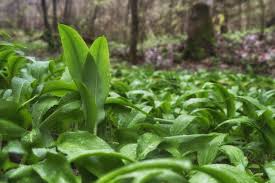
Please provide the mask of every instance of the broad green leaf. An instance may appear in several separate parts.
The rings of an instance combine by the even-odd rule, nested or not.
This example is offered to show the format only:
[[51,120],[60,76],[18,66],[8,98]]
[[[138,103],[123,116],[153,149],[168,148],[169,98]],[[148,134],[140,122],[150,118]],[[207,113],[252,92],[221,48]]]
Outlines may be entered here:
[[26,64],[26,58],[19,56],[10,56],[8,60],[7,65],[9,76],[8,75],[9,79],[10,79],[17,75],[19,73],[20,69],[24,67]]
[[110,182],[117,182],[126,181],[130,179],[135,179],[131,182],[134,183],[146,183],[157,182],[176,183],[187,183],[187,180],[182,176],[170,170],[160,169],[154,168],[154,169],[138,171],[131,173],[125,175],[119,176],[115,179]]
[[10,170],[7,174],[8,179],[14,183],[36,183],[44,181],[40,178],[40,176],[36,174],[33,170],[32,166],[21,165],[20,167],[16,169]]
[[[84,86],[79,89],[83,90],[80,92],[81,96],[83,105],[84,103],[87,122],[90,126],[89,129],[96,129],[96,126],[99,121],[103,119],[104,115],[103,101],[99,98],[99,87],[101,87],[102,82],[100,78],[99,77],[99,73],[96,66],[95,61],[90,53],[88,53],[86,60],[83,66],[81,82],[81,87],[82,85]],[[100,103],[103,102],[102,104]]]
[[54,106],[58,104],[58,99],[54,97],[46,97],[48,98],[43,98],[41,99],[31,107],[33,108],[32,112],[32,116],[33,120],[32,125],[33,123],[33,128],[38,128],[40,123],[42,122],[44,114],[46,114],[47,111]]
[[97,129],[97,108],[95,99],[95,95],[93,95],[87,86],[81,82],[81,83],[78,84],[80,94],[82,103],[83,111],[85,119],[85,128],[94,133],[96,133]]
[[27,64],[27,65],[26,69],[22,71],[23,73],[23,78],[31,82],[35,81],[38,82],[43,82],[48,78],[50,73],[49,72],[49,61],[42,61],[44,62],[39,61],[35,61],[32,63]]
[[79,154],[80,156],[83,152],[85,153],[92,150],[97,151],[95,150],[100,150],[104,152],[114,152],[114,151],[105,141],[94,135],[88,132],[84,132],[81,131],[77,132],[67,132],[60,135],[57,141],[57,144],[58,150],[70,156],[69,157],[69,159],[71,159],[70,157],[74,157],[78,155]]
[[0,133],[3,137],[4,139],[9,138],[14,138],[21,137],[26,131],[25,129],[10,121],[2,119],[0,119]]
[[189,110],[194,110],[192,109],[203,107],[207,107],[213,105],[213,104],[210,99],[206,98],[192,98],[184,102],[184,107]]
[[19,104],[21,104],[31,97],[32,88],[31,87],[31,83],[27,80],[21,78],[15,77],[14,77],[11,84],[13,96],[13,101]]
[[135,105],[130,102],[130,101],[125,98],[120,96],[115,96],[117,97],[108,97],[106,101],[106,104],[114,104],[121,105],[123,106],[132,108],[137,110],[141,112],[146,115],[148,115],[147,113]]
[[69,82],[61,80],[52,80],[54,81],[49,81],[45,83],[42,91],[41,94],[45,94],[49,93],[54,95],[57,96],[63,96],[68,92],[73,91],[77,91],[77,89],[74,83],[73,82]]
[[111,172],[105,175],[99,179],[96,183],[109,183],[111,182],[119,176],[125,175],[131,173],[139,171],[142,171],[149,170],[157,168],[158,169],[164,169],[173,171],[179,174],[183,174],[183,173],[188,171],[191,167],[190,162],[182,161],[184,160],[164,159],[156,159],[154,160],[149,160],[141,162],[133,163]]
[[267,174],[270,180],[270,183],[275,183],[275,161],[271,161],[273,162],[266,163],[264,167]]
[[21,178],[26,176],[30,176],[33,172],[33,168],[30,166],[22,165],[20,166],[16,169],[10,170],[12,171],[7,172],[7,175],[9,179],[16,179]]
[[[68,132],[61,134],[57,141],[57,149],[63,153],[68,155],[67,159],[71,162],[74,162],[83,167],[97,176],[99,176],[109,171],[113,168],[114,169],[119,167],[123,165],[121,160],[126,160],[132,162],[130,158],[120,153],[115,152],[105,141],[94,135],[88,132],[78,131],[80,132]],[[104,165],[109,162],[112,164],[106,166]]]
[[138,139],[137,144],[137,158],[140,160],[145,159],[149,152],[150,153],[152,150],[153,152],[162,141],[162,138],[154,134],[150,133],[145,133]]
[[0,118],[12,120],[19,120],[20,118],[20,116],[17,112],[18,106],[19,108],[18,104],[12,101],[5,101],[7,100],[0,99]]
[[231,163],[236,166],[244,170],[245,170],[246,166],[248,165],[248,161],[244,154],[242,150],[237,147],[230,145],[225,145],[220,148],[222,152],[226,154],[229,158]]
[[13,141],[9,141],[7,145],[3,148],[3,152],[13,153],[17,154],[21,154],[21,155],[26,153],[26,152],[23,146],[22,147],[22,143],[17,140],[11,140]]
[[245,124],[249,126],[253,126],[253,120],[252,120],[249,118],[245,116],[243,116],[241,117],[235,118],[227,120],[219,124],[216,128],[217,129],[222,127],[226,125],[232,125],[230,126],[237,125]]
[[252,177],[245,172],[240,169],[239,168],[224,164],[210,164],[212,165],[207,165],[200,167],[199,167],[196,169],[211,176],[217,180],[218,181],[224,183],[256,183],[256,181],[254,181]]
[[[98,37],[93,43],[90,49],[91,55],[93,56],[95,63],[97,67],[98,77],[97,79],[98,85],[96,93],[97,93],[97,105],[99,108],[103,108],[104,103],[109,93],[110,83],[111,78],[110,71],[109,51],[107,39],[104,37]],[[102,113],[102,116],[99,116],[99,120],[102,120],[104,117]]]
[[40,123],[39,128],[43,128],[50,129],[57,126],[63,121],[67,119],[69,119],[71,123],[78,118],[79,118],[80,112],[79,114],[80,109],[80,105],[81,106],[79,101],[73,101],[69,102],[57,107],[55,111],[49,115]]
[[190,183],[220,183],[220,182],[216,180],[216,179],[209,175],[205,173],[201,172],[196,172],[194,175],[193,174],[189,180]]
[[198,163],[201,167],[201,165],[210,164],[214,161],[217,155],[218,151],[224,140],[226,136],[225,134],[222,134],[216,137],[208,143],[208,147],[207,145],[206,148],[203,149],[198,151],[197,157],[198,161]]
[[70,166],[70,165],[64,157],[60,155],[51,153],[48,153],[46,158],[44,161],[37,163],[39,164],[32,165],[33,169],[39,174],[42,179],[49,183],[55,183],[59,182],[66,183],[79,183]]
[[59,24],[58,28],[61,38],[62,45],[64,53],[64,58],[67,66],[74,81],[80,82],[81,80],[82,71],[82,67],[86,59],[88,51],[88,48],[86,44],[79,34],[74,29],[70,27],[65,25]]
[[137,146],[139,145],[135,144],[128,144],[124,146],[120,149],[120,153],[132,159],[136,159],[137,155]]
[[205,86],[205,87],[210,86],[214,90],[213,92],[219,93],[219,94],[223,100],[223,101],[225,104],[227,112],[227,117],[230,118],[234,117],[235,115],[235,110],[236,112],[235,105],[235,97],[225,88],[220,84],[216,83],[207,83]]
[[189,125],[193,122],[194,122],[197,117],[196,116],[186,115],[181,115],[178,117],[177,118],[174,123],[170,129],[171,134],[174,135],[181,135],[185,132],[184,131],[188,126]]
[[259,102],[257,99],[247,96],[239,96],[236,98],[243,102],[246,102],[252,105],[253,105],[259,109],[265,109],[267,108],[260,103]]
[[171,143],[177,146],[182,152],[183,153],[185,153],[189,151],[193,152],[194,151],[198,151],[207,148],[210,142],[215,138],[221,134],[212,133],[214,134],[209,133],[211,134],[200,134],[188,135],[184,135],[165,137],[163,139],[163,143]]

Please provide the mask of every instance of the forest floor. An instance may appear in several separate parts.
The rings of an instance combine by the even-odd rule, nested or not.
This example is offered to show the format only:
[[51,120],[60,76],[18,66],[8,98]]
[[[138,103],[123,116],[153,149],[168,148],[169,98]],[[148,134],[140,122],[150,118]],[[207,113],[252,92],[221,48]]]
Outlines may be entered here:
[[[216,51],[216,56],[199,61],[189,60],[184,60],[183,58],[186,36],[166,36],[150,38],[141,44],[139,46],[139,59],[141,64],[150,65],[154,66],[157,69],[172,69],[179,68],[194,71],[202,69],[211,70],[231,70],[239,72],[262,74],[275,76],[275,33],[274,28],[267,30],[263,39],[260,39],[260,35],[259,30],[252,30],[244,32],[235,32],[217,36]],[[26,48],[25,52],[43,60],[54,58],[60,53],[60,50],[48,50],[46,42],[40,39],[41,33],[27,34],[21,31],[8,31],[13,33],[11,34],[12,39],[17,41],[21,45]],[[120,63],[123,61],[129,63],[127,53],[128,53],[128,49],[127,45],[115,42],[110,42],[111,61]]]
[[182,54],[184,51],[184,43],[180,42],[173,44],[164,44],[145,50],[145,59],[144,57],[146,63],[151,63],[157,67],[162,68],[168,68],[180,66],[181,67],[189,70],[208,69],[222,69],[256,73],[261,74],[275,75],[275,32],[271,31],[268,31],[263,39],[260,39],[260,33],[255,32],[251,32],[243,33],[239,32],[218,36],[217,40],[216,49],[216,56],[205,59],[200,61],[186,60],[182,59]]

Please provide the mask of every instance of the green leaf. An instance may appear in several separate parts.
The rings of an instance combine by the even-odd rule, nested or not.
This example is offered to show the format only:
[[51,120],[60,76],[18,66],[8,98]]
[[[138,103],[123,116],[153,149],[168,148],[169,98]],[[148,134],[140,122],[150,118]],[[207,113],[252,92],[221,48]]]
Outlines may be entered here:
[[126,159],[127,160],[132,161],[132,160],[126,157],[121,154],[117,153],[104,141],[98,137],[88,132],[83,132],[79,131],[81,132],[68,132],[63,134],[58,138],[57,143],[58,150],[66,154],[68,154],[68,158],[70,161],[74,161],[81,158],[92,156],[112,156],[118,158]]
[[49,183],[55,183],[59,182],[70,183],[79,183],[79,182],[71,169],[70,165],[64,157],[60,155],[51,153],[48,153],[46,159],[46,160],[34,165],[32,165],[33,169],[39,174],[41,178]]
[[193,152],[194,151],[198,151],[207,148],[210,142],[215,138],[221,134],[212,133],[214,134],[209,133],[211,134],[202,134],[184,135],[175,136],[165,137],[163,139],[163,143],[169,143],[174,144],[179,147],[179,149],[183,152],[181,153],[185,153],[189,151]]
[[69,119],[71,124],[74,120],[72,120],[78,118],[80,109],[80,103],[77,99],[77,101],[71,100],[73,101],[60,105],[62,106],[58,106],[55,111],[48,116],[40,123],[39,128],[51,129],[52,128],[57,126],[63,121],[67,119]]
[[210,105],[210,106],[214,103],[212,102],[211,101],[211,100],[207,98],[192,98],[184,102],[184,107],[189,110],[193,110],[193,109],[202,107],[206,107]]
[[42,91],[41,94],[45,94],[49,93],[54,95],[55,96],[59,96],[59,97],[63,96],[68,92],[73,91],[77,91],[77,89],[74,83],[73,82],[69,82],[61,80],[53,80],[45,83]]
[[32,121],[33,127],[34,128],[38,128],[40,123],[42,122],[44,114],[46,114],[47,111],[54,106],[58,104],[58,99],[54,97],[46,97],[48,98],[43,98],[41,99],[31,107],[33,108],[32,112],[32,116],[33,122]]
[[132,159],[136,159],[137,155],[137,144],[128,144],[124,146],[120,149],[120,153]]
[[21,117],[20,116],[17,112],[18,106],[19,108],[18,104],[12,101],[5,101],[7,100],[0,99],[0,117],[5,119],[12,120],[19,120]]
[[270,180],[270,183],[275,183],[275,161],[271,161],[273,162],[266,163],[264,167],[267,174]]
[[86,44],[79,34],[74,29],[70,27],[65,25],[59,24],[58,28],[61,38],[62,45],[64,53],[64,58],[69,69],[69,71],[74,81],[81,82],[82,72],[82,67],[86,59],[88,51],[88,48]]
[[9,57],[7,65],[8,71],[9,76],[8,76],[10,80],[19,73],[20,69],[24,67],[26,64],[26,58],[19,56],[12,56],[10,57]]
[[27,80],[21,78],[15,77],[12,80],[12,84],[11,84],[13,95],[13,101],[19,104],[21,104],[31,97],[32,90],[31,85],[31,83]]
[[175,121],[175,122],[170,129],[171,134],[174,135],[181,135],[183,134],[185,129],[193,122],[195,122],[196,116],[186,115],[180,115]]
[[10,121],[2,119],[0,119],[0,135],[2,135],[4,139],[9,138],[14,138],[21,137],[26,131],[25,129]]
[[191,183],[221,183],[219,182],[215,179],[209,175],[205,173],[201,172],[197,172],[193,175],[192,175],[189,181]]
[[100,101],[99,94],[99,89],[97,89],[101,86],[102,82],[99,77],[99,75],[96,64],[91,54],[89,52],[86,59],[86,60],[83,66],[82,75],[81,89],[82,91],[80,92],[85,111],[87,122],[89,126],[89,129],[93,129],[96,130],[97,123],[99,122],[99,115],[102,121],[104,114],[104,110],[102,102],[104,103],[106,101]]
[[98,37],[93,43],[90,49],[91,55],[93,56],[95,63],[97,67],[97,74],[98,72],[97,83],[96,93],[97,98],[96,103],[98,107],[101,111],[98,112],[102,113],[98,115],[98,121],[101,121],[104,117],[104,110],[100,108],[104,108],[104,103],[109,93],[110,83],[111,78],[110,71],[109,51],[107,39],[104,37]]
[[[108,172],[112,170],[124,165],[121,160],[125,160],[129,162],[133,162],[131,158],[120,153],[115,152],[105,141],[94,135],[88,132],[78,131],[80,132],[70,132],[64,133],[60,135],[57,141],[57,147],[59,151],[63,153],[68,155],[67,159],[71,162],[74,162],[80,166],[85,168],[92,173],[97,176],[99,176]],[[107,166],[104,166],[108,163],[111,163]]]
[[120,176],[140,171],[143,171],[155,169],[164,169],[173,171],[181,175],[188,171],[191,167],[190,163],[182,160],[166,159],[157,159],[153,160],[149,160],[141,162],[134,163],[111,172],[105,175],[99,179],[96,183],[110,183],[115,179]]
[[225,88],[220,84],[216,83],[207,83],[205,86],[205,87],[208,86],[212,87],[213,90],[220,95],[223,100],[224,105],[225,104],[227,112],[227,117],[230,118],[234,117],[235,115],[236,108],[235,107],[235,98],[233,94],[232,94]]
[[137,144],[138,144],[137,149],[137,158],[140,160],[145,159],[147,155],[151,152],[155,150],[162,141],[162,138],[154,134],[150,133],[145,133],[138,139]]
[[246,166],[248,165],[248,161],[246,157],[244,155],[243,151],[237,147],[229,145],[225,145],[220,148],[222,152],[226,154],[229,158],[231,163],[236,166],[244,170],[245,170]]
[[225,125],[229,125],[233,126],[234,125],[238,125],[245,124],[249,126],[253,126],[253,120],[252,120],[249,118],[245,116],[243,116],[241,117],[235,118],[227,120],[219,124],[216,128],[217,129],[223,127]]
[[154,169],[139,171],[138,171],[131,173],[125,175],[119,176],[114,180],[111,182],[120,182],[124,180],[126,181],[130,179],[135,179],[131,182],[136,183],[146,183],[157,182],[176,183],[187,183],[187,180],[182,176],[181,175],[170,170],[160,169],[154,168]]
[[89,89],[85,84],[81,82],[81,83],[78,84],[80,94],[83,108],[83,111],[85,119],[85,128],[89,130],[91,132],[96,133],[97,129],[97,122],[96,124],[97,118],[97,108],[95,99],[95,95],[93,95]]
[[36,174],[33,170],[33,167],[31,165],[27,166],[25,165],[21,165],[19,168],[11,170],[8,173],[7,171],[7,176],[9,180],[10,181],[14,183],[36,183],[44,181],[40,178],[40,176]]
[[201,165],[210,164],[214,161],[217,155],[218,151],[226,136],[225,134],[221,134],[209,142],[207,147],[201,150],[199,150],[197,155],[198,163],[201,167]]
[[137,110],[141,112],[147,116],[148,114],[144,111],[135,105],[130,102],[130,101],[123,97],[119,96],[114,96],[116,97],[108,97],[106,101],[106,104],[115,104],[123,106],[132,108]]
[[251,177],[245,172],[240,169],[239,168],[224,164],[212,164],[210,165],[206,165],[201,167],[195,168],[198,170],[211,176],[217,180],[218,181],[224,183],[256,183],[253,179],[252,177]]

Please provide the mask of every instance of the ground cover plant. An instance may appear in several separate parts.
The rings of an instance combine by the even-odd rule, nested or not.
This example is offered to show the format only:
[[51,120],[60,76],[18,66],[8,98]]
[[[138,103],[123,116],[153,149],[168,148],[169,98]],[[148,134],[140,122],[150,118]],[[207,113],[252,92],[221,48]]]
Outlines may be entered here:
[[170,183],[183,182],[199,183],[203,182],[214,183],[275,183],[275,81],[271,78],[216,71],[212,72],[202,71],[191,73],[184,71],[158,71],[148,68],[122,66],[114,65],[110,68],[108,44],[104,37],[100,37],[94,41],[90,48],[75,30],[65,25],[59,25],[59,31],[64,52],[61,57],[50,61],[37,61],[33,58],[25,56],[20,47],[10,43],[1,43],[0,48],[0,148],[0,182],[25,183],[55,183],[59,182],[70,183],[112,183],[143,183],[166,182]]

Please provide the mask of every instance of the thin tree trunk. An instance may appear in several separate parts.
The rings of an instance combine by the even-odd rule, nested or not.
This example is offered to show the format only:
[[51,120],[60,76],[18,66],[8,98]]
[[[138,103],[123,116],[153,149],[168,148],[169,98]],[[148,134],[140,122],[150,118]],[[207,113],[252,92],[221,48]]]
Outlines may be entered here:
[[44,38],[48,43],[49,48],[53,48],[52,38],[52,34],[50,25],[48,20],[48,16],[47,7],[46,0],[41,0],[41,4],[43,16],[44,26],[45,27]]
[[228,25],[229,19],[228,21],[229,18],[228,13],[227,6],[226,2],[224,2],[223,7],[224,21],[224,22],[221,28],[221,33],[224,34],[222,33],[227,33],[228,31]]
[[92,39],[96,38],[95,37],[95,24],[99,10],[99,5],[96,4],[95,6],[93,15],[92,16],[91,23],[90,27],[91,25],[91,30],[90,28],[92,35]]
[[53,6],[53,28],[56,32],[58,24],[57,9],[57,0],[52,0]]
[[243,16],[242,3],[243,2],[239,2],[238,9],[239,7],[239,17],[240,15],[239,24],[239,30],[242,31],[243,25],[242,27],[243,23],[242,25],[243,18],[242,20]]
[[251,16],[252,10],[251,1],[249,0],[247,0],[247,11],[246,9],[247,15],[246,14],[247,18],[246,28],[248,29],[252,26],[251,25],[252,20],[251,22],[252,18]]
[[71,10],[72,6],[72,0],[65,0],[65,4],[63,16],[63,23],[68,24],[72,23],[70,21]]
[[128,42],[128,28],[127,28],[129,24],[129,19],[130,5],[130,1],[132,0],[127,0],[127,4],[126,9],[125,17],[124,21],[126,29],[124,31],[124,41],[127,42]]
[[138,60],[137,59],[137,48],[139,33],[139,25],[138,8],[138,0],[130,0],[131,14],[131,31],[130,48],[130,60],[133,64],[137,64]]
[[173,35],[174,34],[173,19],[174,8],[175,2],[174,0],[170,0],[169,5],[168,19],[169,23],[168,21],[168,26],[166,28],[168,29],[166,30],[169,34]]
[[43,16],[44,25],[46,30],[49,31],[51,30],[50,25],[48,20],[48,16],[47,7],[46,0],[41,0],[41,4]]
[[265,5],[263,0],[259,0],[261,11],[260,24],[260,28],[261,32],[260,39],[263,39],[264,38],[265,30]]

